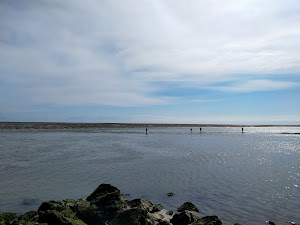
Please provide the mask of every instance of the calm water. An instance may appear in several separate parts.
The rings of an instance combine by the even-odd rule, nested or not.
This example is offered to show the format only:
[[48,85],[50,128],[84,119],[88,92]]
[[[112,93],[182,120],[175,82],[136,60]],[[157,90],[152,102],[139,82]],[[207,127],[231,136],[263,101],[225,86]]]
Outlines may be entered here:
[[[162,203],[166,208],[174,210],[185,201],[191,201],[197,205],[202,215],[217,214],[225,224],[232,224],[238,222],[242,224],[265,224],[265,220],[271,220],[278,224],[287,224],[288,220],[300,223],[300,135],[279,134],[285,132],[300,132],[300,128],[286,128],[246,128],[242,135],[239,128],[202,128],[203,133],[199,135],[199,128],[194,128],[191,135],[189,128],[155,129],[148,129],[148,135],[144,134],[144,129],[124,129],[88,130],[24,131],[0,130],[0,211],[12,211],[20,213],[33,209],[37,209],[41,202],[52,199],[77,198],[86,197],[101,183],[110,183],[116,186],[124,193],[128,193],[130,198],[144,197],[156,203]],[[166,192],[174,192],[174,197],[167,197]]]

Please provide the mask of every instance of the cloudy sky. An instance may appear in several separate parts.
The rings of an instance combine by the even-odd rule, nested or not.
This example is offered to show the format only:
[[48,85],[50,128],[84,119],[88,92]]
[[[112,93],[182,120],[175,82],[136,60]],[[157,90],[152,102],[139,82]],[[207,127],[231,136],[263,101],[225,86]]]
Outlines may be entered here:
[[300,0],[190,0],[186,1],[168,0],[40,0],[0,0],[0,121],[53,121],[86,122],[207,123],[267,123],[300,124]]

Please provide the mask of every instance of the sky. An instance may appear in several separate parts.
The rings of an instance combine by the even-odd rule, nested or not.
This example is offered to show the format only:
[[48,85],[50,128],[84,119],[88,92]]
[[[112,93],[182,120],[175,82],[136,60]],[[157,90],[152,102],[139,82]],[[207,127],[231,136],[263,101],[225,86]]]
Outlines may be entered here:
[[92,122],[159,123],[217,123],[240,124],[300,124],[300,0],[189,0],[185,1],[173,0],[35,0],[0,0],[0,121]]

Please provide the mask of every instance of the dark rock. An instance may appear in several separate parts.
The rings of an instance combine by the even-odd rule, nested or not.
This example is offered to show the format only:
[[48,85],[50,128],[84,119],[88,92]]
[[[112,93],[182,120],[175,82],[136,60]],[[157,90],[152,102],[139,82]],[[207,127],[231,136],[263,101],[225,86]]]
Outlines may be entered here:
[[153,207],[153,203],[150,201],[143,199],[133,199],[135,200],[127,201],[127,205],[128,203],[129,207],[134,208],[139,208],[145,210],[149,212],[152,207]]
[[157,224],[158,225],[172,225],[167,221],[162,221]]
[[153,213],[161,211],[163,208],[164,207],[160,204],[158,204],[154,206],[153,207],[151,211],[151,213]]
[[191,224],[192,225],[222,225],[222,223],[217,216],[208,216],[204,217],[198,220]]
[[91,204],[94,204],[98,210],[101,210],[106,212],[107,213],[112,214],[110,213],[114,214],[113,217],[117,214],[122,210],[127,209],[129,208],[125,201],[124,200],[118,192],[112,192],[114,193],[109,193],[101,197],[96,198],[95,200],[91,201]]
[[186,210],[192,211],[199,212],[199,211],[195,205],[193,203],[189,202],[186,202],[176,210],[179,212],[182,212]]
[[173,211],[171,210],[169,211],[167,211],[166,214],[170,216],[173,215]]
[[240,225],[242,224],[236,223],[233,225]]
[[120,196],[120,190],[113,186],[109,184],[103,184],[99,185],[97,189],[89,196],[87,198],[88,201],[91,201],[99,197],[101,197],[110,193],[112,193],[117,192]]
[[151,225],[151,224],[148,219],[146,210],[138,209],[139,208],[135,208],[127,210],[121,212],[113,219],[109,225]]
[[42,211],[53,210],[59,211],[59,212],[66,209],[69,209],[69,207],[64,203],[60,201],[49,201],[47,202],[43,202],[39,208],[38,211]]
[[17,219],[17,217],[16,213],[4,212],[2,213],[0,213],[0,221],[2,224],[6,224],[4,223],[8,224],[12,222],[12,221]]
[[174,193],[170,192],[166,194],[170,197],[174,195]]
[[180,214],[175,214],[171,220],[169,221],[174,225],[186,225],[190,224],[199,219],[200,219],[200,214],[194,211],[190,211],[186,210],[185,211],[178,213]]

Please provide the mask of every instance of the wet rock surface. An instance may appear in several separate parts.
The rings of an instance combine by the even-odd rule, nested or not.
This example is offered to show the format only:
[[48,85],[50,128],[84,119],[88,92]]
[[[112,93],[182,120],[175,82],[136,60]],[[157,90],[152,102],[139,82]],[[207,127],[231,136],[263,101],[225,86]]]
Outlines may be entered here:
[[199,211],[195,205],[193,203],[189,202],[184,202],[186,203],[182,203],[184,204],[180,206],[177,210],[178,212],[182,212],[186,210],[192,211],[199,212]]

